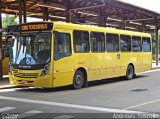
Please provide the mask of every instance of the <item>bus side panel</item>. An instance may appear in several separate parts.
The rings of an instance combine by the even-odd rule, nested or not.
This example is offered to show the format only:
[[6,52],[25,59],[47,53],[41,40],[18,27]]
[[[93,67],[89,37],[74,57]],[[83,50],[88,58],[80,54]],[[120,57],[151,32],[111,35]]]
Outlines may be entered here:
[[[54,87],[53,86],[52,84],[53,80],[52,82],[52,77],[51,72],[47,75],[36,78],[36,80],[34,82],[34,86],[37,87],[50,88]],[[24,78],[24,80],[25,80],[25,79]]]
[[126,74],[126,70],[128,66],[132,61],[131,55],[130,51],[129,53],[125,52],[127,53],[120,53],[121,57],[120,56],[121,66],[121,75],[119,76],[125,76]]
[[90,53],[75,53],[75,62],[74,60],[75,64],[75,70],[77,70],[79,68],[84,68],[87,74],[87,79],[90,80],[92,79],[93,75],[90,71],[91,71],[90,68]]
[[104,79],[107,78],[107,60],[105,60],[106,53],[105,55],[105,53],[101,53],[99,54],[100,56],[99,60],[100,59],[99,63],[100,61],[100,72],[99,77],[100,79]]
[[118,53],[107,53],[107,76],[108,74],[107,78],[117,77],[120,76],[120,60],[117,56],[117,54],[120,54]]
[[107,63],[104,59],[104,53],[91,53],[91,69],[89,73],[91,77],[90,78],[91,80],[95,80],[102,79],[106,78],[107,74],[106,69],[106,65]]
[[133,73],[138,73],[142,72],[143,63],[142,62],[142,53],[141,52],[139,53],[134,52],[132,53],[131,54],[131,60],[130,64],[131,62],[134,66],[134,68],[135,72]]
[[146,71],[152,69],[152,53],[150,52],[143,52],[143,69],[141,70]]
[[58,61],[54,61],[53,76],[53,82],[54,80],[53,84],[55,88],[56,87],[68,85],[72,84],[73,77],[74,73],[74,62],[73,64],[74,60],[74,56],[69,56],[71,57],[67,57],[57,60]]

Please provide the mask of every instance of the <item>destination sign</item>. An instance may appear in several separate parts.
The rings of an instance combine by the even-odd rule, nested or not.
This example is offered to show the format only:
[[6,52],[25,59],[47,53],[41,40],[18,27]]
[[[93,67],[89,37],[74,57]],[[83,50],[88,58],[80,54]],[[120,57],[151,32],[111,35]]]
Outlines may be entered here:
[[24,31],[31,30],[39,30],[43,29],[41,30],[46,29],[48,28],[48,24],[37,24],[35,25],[25,25],[21,27],[22,32],[23,31],[26,30]]
[[20,30],[23,31],[33,31],[46,30],[52,30],[53,26],[53,24],[51,23],[31,23],[29,24],[24,24],[20,25]]

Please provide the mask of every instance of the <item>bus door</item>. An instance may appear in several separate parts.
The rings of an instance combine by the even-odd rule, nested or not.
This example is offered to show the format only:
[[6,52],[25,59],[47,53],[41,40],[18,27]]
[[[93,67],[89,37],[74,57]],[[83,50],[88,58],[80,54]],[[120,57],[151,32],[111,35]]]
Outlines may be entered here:
[[67,85],[72,84],[72,81],[74,73],[74,56],[72,50],[72,36],[72,31],[68,30],[66,30],[56,29],[53,34],[54,34],[53,37],[53,50],[54,54],[53,55],[54,59],[53,70],[53,86],[57,87],[58,86]]
[[132,47],[131,60],[132,58],[131,63],[133,63],[135,68],[135,72],[134,73],[142,72],[143,67],[143,63],[142,62],[143,59],[142,54],[143,56],[142,49],[142,44],[141,37],[139,36],[132,36]]
[[91,32],[90,34],[91,50],[92,54],[91,52],[91,68],[90,73],[92,74],[91,77],[92,75],[91,79],[93,80],[102,79],[106,78],[106,62],[104,61],[105,55],[105,37],[104,33],[96,32]]
[[120,76],[121,66],[120,68],[121,64],[121,55],[119,51],[119,35],[115,34],[107,34],[106,37],[106,46],[107,52],[106,56],[107,70],[107,78]]
[[144,71],[148,70],[152,68],[152,58],[151,45],[151,39],[148,37],[143,37],[142,40],[143,56],[143,71]]
[[74,30],[73,33],[74,48],[75,56],[75,62],[74,60],[75,65],[75,69],[77,69],[81,67],[81,68],[85,68],[86,71],[88,75],[87,75],[88,80],[91,79],[92,74],[91,76],[90,71],[90,52],[89,37],[89,33],[88,31],[78,30]]
[[116,77],[120,76],[120,70],[121,72],[120,67],[121,69],[120,65],[121,61],[120,60],[121,57],[119,52],[115,53],[107,53],[107,60],[108,58],[107,63],[107,72],[108,76],[106,77],[110,78],[112,77]]
[[126,71],[129,64],[130,63],[134,62],[132,61],[131,46],[131,36],[129,35],[122,35],[124,34],[120,35],[120,42],[121,56],[121,76],[122,76],[126,75]]

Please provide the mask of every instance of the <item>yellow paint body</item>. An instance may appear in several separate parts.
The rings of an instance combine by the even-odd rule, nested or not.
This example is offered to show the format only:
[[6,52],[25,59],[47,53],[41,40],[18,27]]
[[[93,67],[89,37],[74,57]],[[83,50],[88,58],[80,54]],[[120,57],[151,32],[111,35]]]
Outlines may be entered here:
[[[74,52],[73,43],[73,31],[76,30],[94,31],[108,33],[131,35],[132,36],[149,37],[151,38],[150,34],[128,31],[113,29],[97,27],[80,25],[77,25],[69,23],[60,23],[54,22],[54,26],[52,31],[51,32],[55,31],[69,33],[71,37],[72,53],[72,55],[68,57],[63,58],[56,61],[54,59],[54,53],[53,49],[54,45],[54,35],[52,35],[52,46],[50,68],[48,75],[42,76],[40,76],[42,71],[42,69],[36,70],[24,70],[12,69],[12,75],[10,72],[9,77],[11,84],[25,86],[30,86],[48,88],[70,85],[73,83],[73,78],[75,73],[77,69],[81,68],[85,69],[85,70],[87,74],[87,80],[89,81],[98,80],[115,77],[124,76],[126,75],[127,66],[131,63],[134,67],[135,74],[136,73],[138,73],[143,72],[152,68],[152,52],[142,53],[144,52],[122,52],[110,53],[106,51],[107,52],[101,53],[91,53],[93,52],[85,53],[76,53]],[[31,78],[16,77],[14,74],[14,70],[16,70],[16,73],[22,74],[25,73],[36,73],[38,74],[36,78]],[[117,58],[117,54],[120,54],[120,59]],[[26,80],[28,81],[28,83],[21,83]]]
[[9,57],[5,57],[2,61],[3,74],[4,75],[8,75],[9,65]]

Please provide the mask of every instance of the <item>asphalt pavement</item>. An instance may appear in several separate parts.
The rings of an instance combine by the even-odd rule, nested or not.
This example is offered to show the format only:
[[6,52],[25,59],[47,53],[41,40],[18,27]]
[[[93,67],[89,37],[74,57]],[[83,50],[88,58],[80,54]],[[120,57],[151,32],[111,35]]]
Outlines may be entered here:
[[[66,87],[56,88],[51,89],[29,88],[21,88],[17,87],[6,89],[0,89],[0,112],[2,117],[6,117],[8,116],[22,118],[37,118],[39,116],[38,118],[66,118],[64,119],[73,118],[78,118],[82,117],[87,118],[109,117],[118,116],[130,116],[134,117],[134,114],[141,116],[155,117],[159,118],[160,110],[160,69],[138,74],[136,78],[132,80],[126,80],[123,78],[117,78],[109,79],[98,81],[90,82],[88,88],[84,88],[79,90],[73,90],[70,86]],[[152,114],[150,115],[140,115],[142,114]],[[116,114],[122,114],[120,115],[114,115]],[[126,114],[128,115],[121,115]]]

